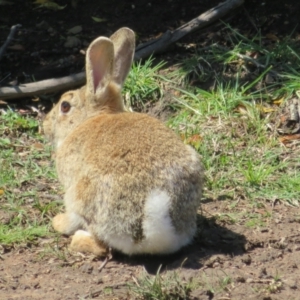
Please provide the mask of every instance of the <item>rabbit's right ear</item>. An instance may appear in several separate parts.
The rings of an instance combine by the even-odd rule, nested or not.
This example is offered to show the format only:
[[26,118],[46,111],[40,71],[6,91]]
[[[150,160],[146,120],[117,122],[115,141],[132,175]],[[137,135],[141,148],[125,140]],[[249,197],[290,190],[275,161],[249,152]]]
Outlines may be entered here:
[[116,31],[110,38],[114,45],[114,54],[115,64],[113,74],[113,81],[122,86],[130,70],[135,50],[135,33],[130,29],[125,27]]
[[114,46],[111,40],[107,38],[103,37],[99,37],[93,41],[90,45],[87,50],[86,57],[86,75],[87,85],[86,96],[91,100],[96,100],[100,98],[95,96],[105,91],[106,87],[108,84],[113,74],[114,56]]

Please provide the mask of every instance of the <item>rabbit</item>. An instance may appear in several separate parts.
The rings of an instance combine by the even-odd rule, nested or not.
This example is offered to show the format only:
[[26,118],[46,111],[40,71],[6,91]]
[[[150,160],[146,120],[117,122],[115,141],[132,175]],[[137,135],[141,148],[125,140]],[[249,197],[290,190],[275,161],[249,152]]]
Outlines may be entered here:
[[191,147],[187,145],[170,129],[157,119],[142,113],[130,112],[125,109],[121,93],[122,87],[131,67],[135,48],[135,36],[133,31],[128,28],[121,28],[110,37],[99,37],[90,44],[86,53],[86,85],[76,90],[64,93],[58,102],[47,115],[43,122],[44,133],[52,143],[58,177],[65,190],[64,201],[66,212],[56,215],[51,224],[56,231],[72,237],[70,249],[79,252],[89,252],[99,256],[107,255],[108,249],[114,249],[128,255],[143,254],[159,255],[173,253],[192,242],[196,229],[196,217],[202,194],[203,170],[198,153]]

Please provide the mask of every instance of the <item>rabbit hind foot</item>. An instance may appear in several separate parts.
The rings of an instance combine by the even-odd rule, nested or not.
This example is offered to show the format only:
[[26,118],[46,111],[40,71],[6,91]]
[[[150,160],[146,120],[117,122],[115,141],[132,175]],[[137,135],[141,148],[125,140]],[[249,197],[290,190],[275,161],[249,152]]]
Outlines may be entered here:
[[108,251],[108,247],[104,245],[105,244],[100,241],[96,240],[89,232],[82,230],[77,230],[72,238],[72,240],[70,246],[70,250],[76,252],[87,253],[91,253],[97,256],[102,257],[107,255]]

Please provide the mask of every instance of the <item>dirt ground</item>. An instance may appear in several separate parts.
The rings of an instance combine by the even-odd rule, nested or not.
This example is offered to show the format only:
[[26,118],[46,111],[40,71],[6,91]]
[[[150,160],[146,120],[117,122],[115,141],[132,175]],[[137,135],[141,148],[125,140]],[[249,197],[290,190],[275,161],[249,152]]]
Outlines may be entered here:
[[[194,244],[174,255],[165,257],[127,257],[117,253],[113,253],[111,258],[103,268],[103,261],[87,256],[73,254],[64,259],[53,254],[47,254],[44,247],[63,248],[70,242],[68,238],[61,238],[57,246],[53,241],[41,240],[35,247],[9,251],[1,256],[0,275],[0,299],[126,299],[133,299],[133,295],[128,293],[128,284],[135,285],[138,278],[143,278],[146,272],[154,275],[161,264],[163,277],[166,271],[176,271],[182,283],[191,281],[199,285],[190,293],[189,298],[164,298],[168,299],[265,299],[299,299],[300,277],[300,232],[299,227],[300,219],[299,210],[276,203],[267,207],[257,209],[253,209],[252,213],[270,214],[269,222],[262,228],[247,228],[242,220],[233,226],[226,219],[216,222],[212,216],[221,215],[232,213],[231,203],[227,201],[222,202],[210,201],[203,204],[204,219],[199,217],[199,233],[196,238]],[[242,211],[250,206],[241,201],[235,208],[235,212]]]
[[[243,219],[232,224],[228,215],[249,210],[250,206],[241,199],[233,208],[232,201],[226,200],[205,199],[202,205],[202,218],[199,214],[199,231],[193,244],[175,255],[164,257],[127,257],[115,252],[106,263],[89,256],[70,254],[62,257],[57,250],[65,249],[70,239],[63,237],[56,239],[41,239],[29,247],[25,245],[10,250],[4,249],[0,257],[0,299],[133,299],[132,294],[128,294],[128,284],[137,285],[137,280],[147,273],[155,274],[161,264],[163,277],[168,271],[176,271],[181,281],[198,283],[187,299],[262,299],[266,300],[283,299],[289,300],[299,299],[300,279],[300,213],[298,208],[286,206],[278,201],[258,207],[252,206],[250,213],[269,215],[263,227],[249,227]],[[128,26],[137,32],[139,43],[177,27],[217,4],[219,0],[161,1],[157,0],[147,1],[140,0],[124,1],[78,1],[76,7],[72,7],[71,1],[56,1],[61,5],[68,4],[65,9],[55,11],[36,7],[31,1],[11,0],[15,5],[0,6],[0,45],[4,42],[11,26],[15,24],[22,24],[15,43],[12,43],[0,65],[0,85],[15,84],[65,75],[82,70],[85,57],[78,51],[85,48],[93,38],[99,35],[109,35],[122,26]],[[257,27],[265,34],[288,35],[299,32],[299,1],[255,1],[249,1],[241,8],[225,20],[241,31],[254,34]],[[195,33],[181,42],[190,42],[201,43],[211,34],[217,34],[218,24],[213,27]],[[164,56],[174,58],[191,54],[178,45]],[[76,36],[75,43],[71,48],[65,45],[67,37]],[[82,26],[81,32],[75,34],[68,32],[76,26]],[[106,19],[102,22],[95,22],[91,17]],[[19,101],[18,105],[25,105],[27,100]]]

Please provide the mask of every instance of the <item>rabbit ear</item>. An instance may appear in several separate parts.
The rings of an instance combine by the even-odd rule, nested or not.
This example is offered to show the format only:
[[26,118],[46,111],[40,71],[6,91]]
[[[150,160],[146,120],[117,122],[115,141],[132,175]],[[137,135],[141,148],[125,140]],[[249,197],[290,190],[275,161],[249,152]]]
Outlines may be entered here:
[[124,27],[115,32],[110,38],[114,45],[114,55],[115,63],[113,75],[113,81],[122,86],[128,74],[131,67],[134,54],[135,50],[135,35],[133,31],[128,28]]
[[92,42],[89,47],[86,54],[86,67],[87,89],[87,96],[91,96],[91,99],[96,99],[94,96],[104,91],[111,78],[113,70],[114,56],[114,46],[110,39],[103,37],[99,37]]

